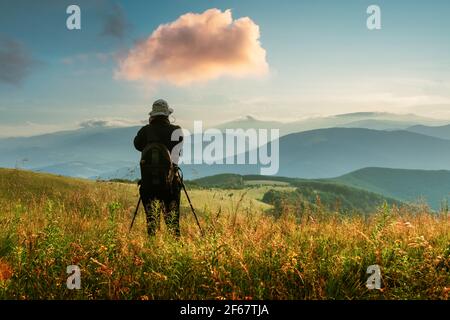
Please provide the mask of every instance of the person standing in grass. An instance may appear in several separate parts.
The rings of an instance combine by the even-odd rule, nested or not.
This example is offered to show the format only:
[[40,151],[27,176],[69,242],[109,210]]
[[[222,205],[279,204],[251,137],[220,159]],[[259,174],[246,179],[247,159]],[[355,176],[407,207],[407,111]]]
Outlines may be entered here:
[[181,146],[183,138],[181,127],[170,123],[169,118],[173,111],[165,100],[159,99],[154,102],[150,114],[149,123],[139,130],[134,140],[134,145],[137,150],[141,152],[141,159],[140,163],[141,173],[140,189],[139,190],[146,214],[148,235],[154,235],[159,221],[159,212],[163,212],[165,221],[168,228],[178,237],[180,236],[180,226],[179,222],[180,214],[180,205],[181,183],[179,179],[177,162],[181,151]]

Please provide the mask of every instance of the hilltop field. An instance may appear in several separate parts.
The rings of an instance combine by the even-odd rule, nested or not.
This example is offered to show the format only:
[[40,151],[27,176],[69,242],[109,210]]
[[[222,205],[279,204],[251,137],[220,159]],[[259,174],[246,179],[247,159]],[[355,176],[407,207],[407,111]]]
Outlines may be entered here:
[[[237,188],[233,185],[207,186],[197,182],[187,184],[205,234],[202,238],[184,197],[182,203],[180,240],[174,239],[162,224],[156,236],[150,239],[146,236],[144,215],[142,209],[130,234],[128,230],[138,198],[137,185],[128,183],[91,181],[11,169],[0,169],[0,299],[450,299],[450,216],[447,210],[430,211],[426,206],[411,206],[399,201],[355,188],[335,185],[330,182],[275,182],[255,180]],[[66,288],[67,265],[78,265],[81,270],[81,290],[70,290]],[[382,286],[381,290],[369,290],[366,285],[368,267],[376,264],[381,268]]]

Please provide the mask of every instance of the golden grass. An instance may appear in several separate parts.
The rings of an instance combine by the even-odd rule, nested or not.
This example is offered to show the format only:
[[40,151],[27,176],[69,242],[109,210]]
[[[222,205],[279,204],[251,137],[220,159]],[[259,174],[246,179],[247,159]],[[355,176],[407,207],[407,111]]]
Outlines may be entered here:
[[[278,220],[267,213],[268,206],[257,201],[260,195],[257,190],[192,190],[192,199],[207,235],[201,237],[184,198],[182,205],[181,229],[182,237],[177,241],[162,227],[154,238],[146,237],[144,216],[141,210],[131,234],[128,229],[137,199],[137,186],[125,184],[93,182],[63,178],[14,170],[0,170],[0,298],[27,299],[447,299],[450,286],[450,217],[447,213],[437,214],[428,213],[425,209],[415,212],[385,206],[368,218],[356,216],[348,217],[331,212],[318,211],[292,212],[288,207]],[[384,289],[370,291],[365,286],[367,266],[377,264],[381,267]],[[80,265],[82,290],[67,290],[66,285],[66,265]]]

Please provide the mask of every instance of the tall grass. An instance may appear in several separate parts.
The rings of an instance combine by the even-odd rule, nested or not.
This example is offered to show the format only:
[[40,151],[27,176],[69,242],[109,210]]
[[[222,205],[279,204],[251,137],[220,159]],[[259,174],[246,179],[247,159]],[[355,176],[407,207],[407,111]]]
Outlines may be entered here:
[[[300,215],[287,206],[278,219],[267,213],[267,205],[261,204],[243,190],[193,190],[192,197],[206,234],[202,238],[187,205],[183,200],[181,223],[182,239],[176,240],[163,225],[154,238],[147,238],[144,216],[141,212],[131,233],[128,229],[137,199],[137,188],[131,185],[116,183],[96,183],[10,170],[0,172],[0,298],[5,299],[448,299],[450,288],[450,217],[444,212],[437,214],[428,212],[426,208],[414,212],[385,205],[369,216],[343,216],[333,212],[308,208]],[[367,266],[379,264],[382,274],[382,290],[369,290],[365,287]],[[81,269],[81,290],[66,289],[67,265],[78,265]]]

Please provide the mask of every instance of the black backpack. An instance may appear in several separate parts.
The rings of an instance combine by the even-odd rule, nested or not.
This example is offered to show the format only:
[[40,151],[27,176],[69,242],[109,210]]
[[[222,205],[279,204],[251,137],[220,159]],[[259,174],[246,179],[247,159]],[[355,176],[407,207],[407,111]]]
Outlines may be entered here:
[[149,192],[171,192],[173,188],[172,187],[176,173],[176,168],[173,164],[169,150],[164,144],[156,142],[151,142],[146,146],[142,152],[140,164],[141,174],[141,184],[144,189]]

